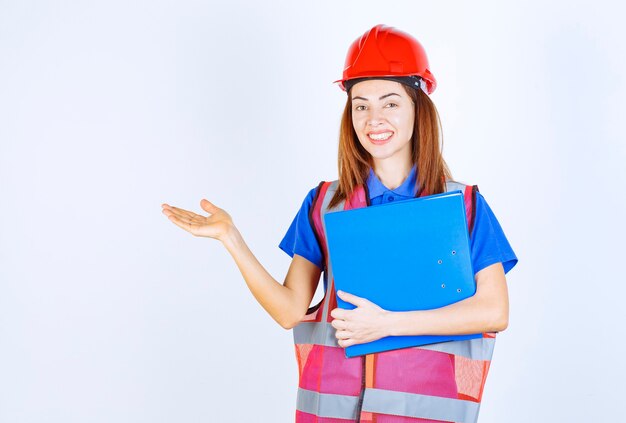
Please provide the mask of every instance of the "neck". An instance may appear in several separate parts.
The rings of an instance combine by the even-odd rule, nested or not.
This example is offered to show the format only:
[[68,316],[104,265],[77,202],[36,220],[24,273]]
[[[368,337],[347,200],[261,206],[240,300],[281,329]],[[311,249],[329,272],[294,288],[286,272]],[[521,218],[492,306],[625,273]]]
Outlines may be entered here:
[[408,176],[412,167],[412,163],[408,160],[398,161],[387,160],[377,161],[375,158],[373,168],[374,172],[381,182],[388,188],[392,190],[400,186]]

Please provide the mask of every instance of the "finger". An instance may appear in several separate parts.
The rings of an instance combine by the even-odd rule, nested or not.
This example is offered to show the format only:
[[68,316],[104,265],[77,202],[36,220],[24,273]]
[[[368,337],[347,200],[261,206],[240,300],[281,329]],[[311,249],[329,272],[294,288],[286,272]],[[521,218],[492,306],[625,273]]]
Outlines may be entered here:
[[207,211],[209,213],[213,214],[219,210],[219,208],[209,201],[205,199],[202,199],[200,203],[201,206],[203,210]]
[[331,317],[336,318],[334,319],[346,320],[346,319],[349,315],[349,311],[344,309],[338,308],[331,310]]
[[162,203],[162,208],[165,209],[171,210],[175,207],[166,203]]
[[178,210],[172,206],[168,206],[170,207],[164,207],[162,210],[162,212],[168,216],[170,215],[174,215],[180,218],[187,217],[187,216],[182,213]]
[[195,225],[204,225],[208,223],[207,221],[207,217],[199,215],[195,215],[195,216],[188,218],[187,219],[189,222]]
[[342,330],[347,329],[347,322],[346,322],[343,320],[337,319],[333,319],[331,323],[331,324],[334,328],[338,330]]
[[191,222],[187,221],[181,219],[175,215],[171,214],[172,215],[168,215],[168,219],[181,228],[195,235],[195,232],[193,224]]
[[204,216],[192,214],[193,218],[188,215],[179,213],[168,209],[164,209],[163,212],[168,218],[171,216],[175,217],[180,225],[183,225],[185,230],[187,230],[195,235],[199,233],[200,228],[204,227],[209,224],[208,218]]
[[338,330],[335,335],[338,340],[342,340],[349,339],[352,335],[352,333],[348,331],[344,330]]
[[355,342],[353,339],[349,338],[349,339],[338,340],[338,345],[343,348],[345,348],[355,344]]
[[194,218],[200,215],[198,215],[190,211],[172,206],[171,207],[172,211],[176,213],[181,216],[184,216],[190,218]]
[[369,303],[370,302],[366,299],[340,290],[338,290],[337,295],[344,301],[352,304],[358,307],[363,306]]
[[190,222],[192,219],[187,215],[183,214],[176,210],[168,209],[163,209],[162,211],[167,217],[173,216],[183,222]]
[[163,212],[168,211],[174,214],[180,218],[186,218],[190,219],[198,217],[202,218],[203,216],[194,213],[184,209],[169,205],[164,203],[163,205],[162,203],[163,211],[162,209]]
[[162,203],[162,212],[166,214],[169,213],[173,213],[172,206],[169,205],[164,203],[163,205]]

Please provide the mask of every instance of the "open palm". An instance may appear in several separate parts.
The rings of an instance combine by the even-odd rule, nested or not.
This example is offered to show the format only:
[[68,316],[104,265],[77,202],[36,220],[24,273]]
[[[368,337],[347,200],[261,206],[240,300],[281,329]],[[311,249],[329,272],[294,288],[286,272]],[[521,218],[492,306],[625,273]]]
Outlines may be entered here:
[[224,210],[216,206],[204,198],[200,203],[202,209],[209,213],[209,216],[204,216],[179,208],[166,204],[162,204],[162,212],[176,225],[196,236],[209,237],[221,240],[228,230],[233,224],[231,216]]

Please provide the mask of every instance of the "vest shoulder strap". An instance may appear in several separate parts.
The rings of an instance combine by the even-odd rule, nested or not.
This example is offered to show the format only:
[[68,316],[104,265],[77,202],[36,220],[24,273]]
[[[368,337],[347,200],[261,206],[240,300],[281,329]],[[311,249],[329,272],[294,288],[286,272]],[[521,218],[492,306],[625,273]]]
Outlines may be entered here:
[[[312,204],[309,210],[309,221],[321,250],[324,258],[327,258],[327,251],[325,235],[325,231],[323,225],[323,215],[330,210],[328,210],[328,206],[338,187],[338,180],[333,181],[321,181],[318,185]],[[335,207],[334,209],[342,209],[344,201]],[[324,260],[324,271],[326,267],[326,260]]]
[[468,226],[468,232],[471,236],[473,232],[474,224],[476,213],[476,194],[479,190],[477,185],[467,185],[457,181],[451,180],[446,180],[446,192],[449,192],[459,190],[463,193],[466,212],[466,218]]

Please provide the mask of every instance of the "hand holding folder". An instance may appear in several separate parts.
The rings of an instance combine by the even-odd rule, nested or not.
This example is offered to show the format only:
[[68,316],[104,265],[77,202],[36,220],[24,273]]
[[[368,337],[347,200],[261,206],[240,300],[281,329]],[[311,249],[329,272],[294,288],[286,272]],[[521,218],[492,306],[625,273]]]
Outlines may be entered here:
[[[341,290],[366,299],[386,310],[393,311],[408,311],[438,308],[473,296],[476,290],[470,255],[469,240],[462,192],[456,191],[393,203],[389,203],[356,209],[327,213],[324,217],[327,235],[328,248],[336,290]],[[446,341],[477,338],[483,334],[465,335],[430,335],[387,337],[371,342],[347,347],[345,352],[348,357]],[[352,310],[355,306],[337,297],[338,307]]]

